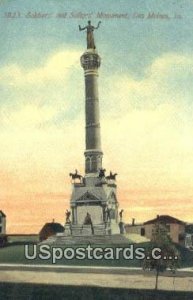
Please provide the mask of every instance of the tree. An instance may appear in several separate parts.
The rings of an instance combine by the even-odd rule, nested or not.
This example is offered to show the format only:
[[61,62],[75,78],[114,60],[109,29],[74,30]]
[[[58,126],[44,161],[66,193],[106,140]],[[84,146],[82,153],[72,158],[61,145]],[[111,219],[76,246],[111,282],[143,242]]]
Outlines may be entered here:
[[[167,231],[166,225],[160,223],[159,221],[159,217],[158,216],[154,229],[151,241],[146,253],[146,257],[143,262],[143,269],[146,270],[153,270],[156,272],[156,276],[155,289],[156,291],[158,288],[158,280],[160,273],[165,271],[166,269],[170,269],[174,275],[176,270],[179,266],[180,257],[179,253],[171,239]],[[160,249],[161,251],[157,250]]]

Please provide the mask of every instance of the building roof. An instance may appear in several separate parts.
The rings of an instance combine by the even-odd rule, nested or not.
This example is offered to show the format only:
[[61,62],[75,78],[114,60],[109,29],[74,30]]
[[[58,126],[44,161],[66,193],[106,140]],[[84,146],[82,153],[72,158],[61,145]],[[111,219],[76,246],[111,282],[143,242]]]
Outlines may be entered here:
[[71,201],[76,201],[88,193],[89,194],[95,198],[99,200],[102,200],[107,198],[107,197],[103,188],[99,187],[82,187],[78,189],[76,188],[73,190],[71,198]]
[[39,237],[40,241],[46,240],[49,236],[55,235],[55,234],[64,232],[64,227],[59,223],[52,222],[50,223],[46,223],[40,231],[39,233]]
[[5,217],[6,217],[6,216],[2,210],[0,210],[0,216]]
[[51,229],[51,231],[56,233],[61,232],[65,231],[64,230],[64,227],[59,223],[52,222],[50,223],[46,223],[43,227],[40,232],[46,231],[50,231]]
[[128,223],[130,224],[125,224],[125,227],[129,227],[142,226],[145,224],[143,223],[133,223],[135,224]]
[[159,219],[159,222],[173,224],[180,224],[185,225],[185,222],[182,221],[178,219],[168,215],[161,215],[151,220],[144,222],[144,225],[153,224],[155,224]]

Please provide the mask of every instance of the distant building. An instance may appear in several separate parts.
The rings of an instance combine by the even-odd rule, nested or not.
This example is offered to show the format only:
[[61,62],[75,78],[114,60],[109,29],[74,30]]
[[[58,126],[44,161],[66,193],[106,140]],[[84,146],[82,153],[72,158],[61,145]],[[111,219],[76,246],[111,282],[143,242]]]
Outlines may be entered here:
[[188,223],[190,224],[186,224],[186,228],[185,229],[186,233],[185,240],[185,247],[190,249],[193,250],[193,223]]
[[193,234],[193,223],[187,223],[185,229],[187,234]]
[[41,230],[39,234],[39,240],[41,241],[45,240],[49,237],[57,234],[58,233],[63,233],[64,231],[64,227],[59,223],[52,222],[50,223],[46,223]]
[[185,237],[185,247],[189,249],[193,250],[193,234],[186,234]]
[[168,215],[161,215],[153,219],[148,221],[144,223],[145,236],[151,240],[154,233],[155,224],[158,222],[159,222],[160,226],[164,227],[164,229],[166,229],[168,234],[173,242],[178,243],[184,245],[185,233],[185,227],[186,223],[180,220]]
[[142,224],[136,224],[135,225],[134,218],[132,224],[126,224],[125,229],[128,234],[135,233],[145,237],[151,240],[153,236],[155,228],[155,223],[156,225],[158,221],[160,225],[160,226],[164,227],[171,238],[173,242],[178,243],[184,245],[185,243],[185,227],[186,223],[180,220],[168,215],[160,215],[153,219],[145,222]]
[[6,217],[5,213],[1,210],[0,211],[0,234],[6,234]]
[[135,219],[132,219],[132,224],[127,224],[125,225],[125,229],[126,233],[133,234],[138,234],[142,236],[145,236],[144,228],[144,224],[142,223],[135,223]]

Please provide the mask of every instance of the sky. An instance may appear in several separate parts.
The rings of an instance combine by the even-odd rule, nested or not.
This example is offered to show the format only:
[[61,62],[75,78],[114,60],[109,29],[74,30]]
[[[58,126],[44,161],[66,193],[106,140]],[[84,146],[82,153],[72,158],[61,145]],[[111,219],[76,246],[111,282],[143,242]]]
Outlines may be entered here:
[[193,222],[193,120],[192,116],[193,74],[193,38],[192,34],[193,16],[193,0],[124,0],[119,1],[57,0],[24,0],[0,0],[0,7],[0,207],[7,215],[7,233],[38,233],[45,223],[54,220],[63,224],[69,203],[72,188],[69,173],[77,169],[84,175],[84,151],[85,147],[84,118],[84,77],[79,58],[86,49],[86,33],[78,30],[78,25],[85,26],[89,18],[96,27],[98,21],[102,21],[100,28],[95,31],[95,42],[102,61],[99,73],[99,83],[102,149],[104,153],[103,166],[107,169],[117,173],[119,207],[124,209],[124,222],[129,223],[134,217],[138,223],[153,218],[158,214],[168,214],[188,222]]

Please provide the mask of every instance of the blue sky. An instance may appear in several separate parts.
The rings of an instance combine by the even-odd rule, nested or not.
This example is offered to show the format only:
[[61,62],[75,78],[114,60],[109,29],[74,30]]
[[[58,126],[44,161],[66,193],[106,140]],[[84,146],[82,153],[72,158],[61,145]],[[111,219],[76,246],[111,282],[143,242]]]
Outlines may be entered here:
[[[43,195],[44,203],[57,203],[55,217],[48,212],[36,222],[38,226],[54,217],[63,220],[62,204],[68,208],[70,193],[68,173],[76,168],[84,173],[84,82],[83,71],[80,66],[80,57],[86,47],[86,32],[78,32],[78,25],[84,26],[88,19],[70,18],[70,14],[85,13],[92,14],[92,21],[95,26],[98,22],[97,13],[128,13],[129,18],[125,19],[111,18],[107,19],[103,18],[101,26],[95,33],[96,45],[102,60],[99,79],[102,142],[104,153],[104,164],[107,169],[112,169],[119,172],[120,201],[128,219],[134,217],[143,220],[145,211],[147,217],[152,218],[159,213],[171,213],[180,218],[190,220],[193,207],[193,186],[192,182],[193,144],[192,98],[193,90],[193,37],[192,33],[193,11],[193,0],[166,1],[162,0],[129,1],[95,1],[23,0],[11,1],[1,0],[0,5],[0,134],[1,144],[0,175],[2,187],[0,197],[2,209],[7,210],[10,215],[10,229],[15,221],[16,216],[10,211],[17,199],[24,210],[34,203],[41,205],[37,195]],[[52,18],[34,19],[25,17],[29,13],[50,13]],[[149,13],[169,15],[169,20],[147,19]],[[21,18],[9,19],[4,17],[7,12],[20,12]],[[57,13],[68,13],[67,18],[56,18]],[[26,229],[32,225],[33,219],[26,224]],[[174,18],[174,14],[181,15],[181,19]],[[181,209],[181,202],[185,203],[183,213]],[[144,14],[144,18],[139,18],[139,14]],[[21,219],[21,229],[24,223]]]
[[[102,56],[102,60],[103,67],[102,71],[105,77],[110,73],[117,74],[128,74],[137,79],[143,78],[147,68],[155,59],[165,53],[177,53],[180,55],[192,53],[193,44],[192,31],[192,1],[150,1],[96,1],[38,1],[17,1],[2,1],[1,7],[1,15],[0,24],[2,29],[0,33],[1,42],[0,53],[0,66],[17,63],[23,68],[28,69],[44,65],[47,59],[53,53],[65,49],[76,49],[82,51],[85,47],[85,33],[78,31],[78,24],[84,25],[87,21],[87,18],[83,19],[70,18],[71,12],[76,13],[80,12],[87,13],[92,13],[92,20],[96,25],[98,21],[96,17],[98,12],[111,13],[129,13],[129,19],[102,19],[102,24],[100,29],[95,34],[99,51]],[[28,12],[33,12],[50,13],[53,18],[45,19],[31,19],[25,17]],[[147,19],[148,14],[153,12],[163,14],[168,14],[170,20],[154,20]],[[21,18],[12,20],[3,18],[5,12],[21,12]],[[5,95],[3,103],[9,102],[12,91],[3,88]],[[57,13],[63,13],[68,12],[68,18],[64,19],[56,18]],[[133,18],[133,14],[145,14],[145,19]],[[73,71],[72,80],[77,81],[77,76],[81,76]],[[174,17],[175,14],[180,14],[183,18],[177,21]],[[70,68],[77,68],[80,73],[81,71],[77,64]]]
[[[117,13],[123,13],[127,12],[131,15],[138,13],[143,13],[146,17],[149,12],[168,14],[171,18],[169,21],[140,19],[103,19],[100,31],[96,32],[99,49],[103,47],[103,51],[107,53],[111,52],[113,61],[119,59],[123,68],[125,65],[124,60],[127,59],[127,68],[136,75],[140,74],[147,65],[157,56],[166,51],[187,52],[191,51],[193,45],[193,41],[191,32],[192,22],[192,10],[193,2],[188,0],[184,1],[135,1],[74,1],[31,1],[27,0],[21,1],[3,1],[1,5],[1,42],[0,57],[1,64],[16,61],[26,67],[35,64],[43,63],[47,54],[62,46],[80,48],[84,47],[84,42],[83,33],[80,34],[77,29],[78,24],[85,24],[87,19],[83,20],[72,18],[62,19],[54,18],[43,20],[27,19],[23,16],[29,12],[38,12],[55,14],[65,12],[69,13],[74,12],[93,13],[93,22],[97,23],[96,12]],[[17,12],[21,12],[23,18],[15,20],[6,20],[3,18],[3,12]],[[183,19],[178,21],[172,18],[175,13],[182,15]]]

